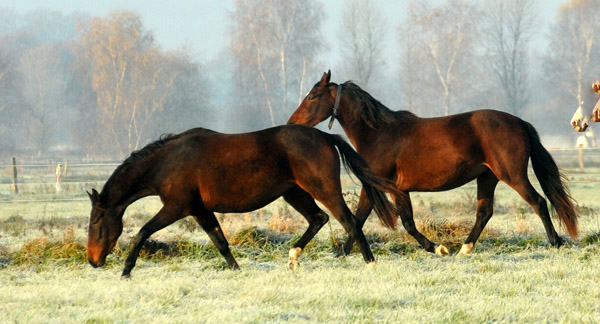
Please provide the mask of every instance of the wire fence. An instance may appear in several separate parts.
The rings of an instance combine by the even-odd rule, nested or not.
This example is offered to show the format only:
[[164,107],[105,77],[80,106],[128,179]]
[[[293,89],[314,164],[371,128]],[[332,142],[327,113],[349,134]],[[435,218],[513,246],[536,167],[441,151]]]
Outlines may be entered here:
[[[92,188],[100,189],[121,161],[89,161],[73,159],[38,161],[30,161],[20,164],[18,160],[13,166],[10,159],[2,159],[10,163],[0,164],[0,203],[59,202],[81,201],[89,200],[84,193]],[[549,150],[557,163],[570,178],[572,182],[587,183],[600,182],[600,148],[586,148],[582,150],[570,148]],[[580,169],[580,162],[585,166],[585,171]],[[16,186],[18,192],[14,191]]]

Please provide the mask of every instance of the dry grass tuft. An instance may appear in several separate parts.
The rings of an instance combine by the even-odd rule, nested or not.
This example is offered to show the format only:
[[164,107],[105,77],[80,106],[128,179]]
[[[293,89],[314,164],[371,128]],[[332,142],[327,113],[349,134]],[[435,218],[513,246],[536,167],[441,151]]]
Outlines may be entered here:
[[596,244],[600,244],[600,231],[596,231],[582,238],[581,243],[583,245],[589,245]]
[[50,241],[45,237],[25,243],[21,249],[12,255],[12,262],[17,265],[28,264],[32,264],[39,265],[47,263],[50,260],[59,260],[64,261],[67,263],[85,263],[87,259],[86,247],[80,242],[76,241],[73,235],[66,235],[65,237],[56,241]]
[[290,211],[286,203],[283,207],[279,207],[273,212],[268,224],[268,228],[273,231],[277,232],[288,233],[296,233],[299,229],[300,220],[293,216]]

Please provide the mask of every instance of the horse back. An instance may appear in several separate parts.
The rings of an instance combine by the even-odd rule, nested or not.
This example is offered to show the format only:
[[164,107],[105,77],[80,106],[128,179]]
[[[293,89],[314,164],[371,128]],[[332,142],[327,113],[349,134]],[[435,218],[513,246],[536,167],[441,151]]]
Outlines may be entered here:
[[[257,209],[271,202],[296,185],[299,168],[305,167],[307,172],[318,172],[319,167],[316,158],[329,150],[321,148],[325,142],[318,134],[323,132],[307,127],[291,125],[271,128],[255,132],[236,134],[225,134],[202,130],[188,131],[169,147],[164,155],[167,160],[163,169],[160,184],[162,196],[174,196],[181,195],[185,192],[193,192],[206,208],[220,212],[242,212]],[[331,158],[325,165],[331,165]]]

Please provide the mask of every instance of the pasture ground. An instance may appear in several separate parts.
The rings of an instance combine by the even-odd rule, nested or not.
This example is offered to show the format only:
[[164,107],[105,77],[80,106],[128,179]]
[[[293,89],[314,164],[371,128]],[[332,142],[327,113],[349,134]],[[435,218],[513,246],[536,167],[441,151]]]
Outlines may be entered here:
[[[374,268],[366,267],[358,251],[346,257],[336,257],[335,252],[346,236],[334,219],[324,227],[300,258],[300,268],[293,272],[287,269],[287,250],[307,226],[305,220],[279,200],[255,213],[218,215],[242,271],[225,270],[225,261],[191,219],[185,219],[155,234],[143,252],[129,280],[119,280],[130,240],[140,228],[161,206],[157,198],[145,198],[130,206],[124,218],[124,233],[104,268],[92,269],[84,259],[90,203],[82,189],[94,186],[99,189],[103,181],[73,185],[65,184],[65,189],[57,194],[40,186],[15,197],[8,193],[9,184],[0,185],[0,296],[0,322],[112,323],[116,322],[243,323],[357,323],[540,322],[593,323],[600,322],[600,181],[600,168],[589,168],[585,174],[567,169],[572,195],[578,201],[581,237],[558,250],[549,246],[540,220],[518,195],[504,184],[500,184],[496,192],[495,213],[471,255],[466,257],[455,256],[474,221],[476,186],[472,183],[447,193],[411,193],[418,227],[429,237],[450,247],[452,256],[443,258],[424,252],[402,228],[394,232],[384,229],[373,214],[364,228],[378,262]],[[354,210],[357,198],[357,185],[344,177],[348,203]]]

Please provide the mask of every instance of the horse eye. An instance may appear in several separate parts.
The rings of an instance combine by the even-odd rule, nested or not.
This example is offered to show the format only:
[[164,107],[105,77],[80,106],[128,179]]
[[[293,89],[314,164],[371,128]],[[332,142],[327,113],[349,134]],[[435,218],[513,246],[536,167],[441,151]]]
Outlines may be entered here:
[[311,101],[312,101],[316,99],[322,95],[320,94],[311,94],[310,96],[309,94],[308,100]]
[[94,220],[91,220],[91,224],[95,226],[96,225],[97,225],[101,222],[102,218],[103,217],[98,217]]

